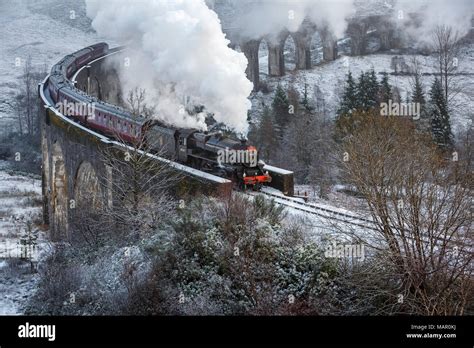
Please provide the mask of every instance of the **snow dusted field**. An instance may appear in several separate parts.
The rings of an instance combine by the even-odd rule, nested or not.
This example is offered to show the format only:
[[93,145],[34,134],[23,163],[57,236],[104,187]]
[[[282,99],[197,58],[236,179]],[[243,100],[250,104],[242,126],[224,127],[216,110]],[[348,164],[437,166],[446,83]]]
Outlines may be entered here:
[[[8,125],[8,130],[15,125],[12,115],[12,103],[13,97],[17,91],[24,68],[24,62],[30,55],[35,69],[41,71],[49,71],[52,65],[64,56],[81,48],[105,40],[90,29],[90,21],[85,14],[85,2],[80,0],[9,0],[0,2],[0,52],[0,129],[4,129]],[[20,66],[17,66],[16,62],[20,62]]]
[[[407,65],[411,64],[413,58],[417,58],[422,74],[431,74],[436,72],[436,58],[432,56],[388,54],[373,54],[365,56],[343,56],[334,61],[317,66],[310,70],[288,71],[284,77],[280,78],[270,77],[265,73],[260,73],[260,78],[268,84],[272,92],[278,83],[286,89],[291,83],[302,97],[306,83],[308,98],[313,98],[316,91],[320,90],[331,117],[335,117],[337,108],[342,95],[348,71],[352,72],[354,78],[357,79],[361,72],[374,68],[380,82],[382,72],[392,73],[391,62],[394,56],[403,57]],[[454,131],[468,124],[469,112],[472,113],[474,102],[474,45],[471,45],[463,48],[459,63],[458,72],[473,75],[461,76],[459,80],[463,87],[461,92],[456,96],[456,103],[462,111],[466,109],[466,113],[452,115],[453,129]],[[412,77],[389,75],[389,81],[391,85],[398,88],[404,101],[407,91],[411,92],[411,85]],[[259,92],[252,96],[253,114],[259,116],[263,105],[271,106],[274,92],[266,94]],[[434,77],[433,75],[425,75],[423,79],[425,93],[427,97]],[[260,59],[261,71],[267,71],[268,64],[265,50],[260,50]]]
[[[30,262],[19,259],[25,249],[21,247],[20,239],[25,233],[27,222],[38,222],[41,215],[41,180],[15,175],[11,175],[4,171],[0,171],[0,315],[22,314],[22,304],[26,302],[29,296],[35,289],[37,278],[36,274],[30,272]],[[28,253],[35,262],[41,259],[44,251],[48,249],[48,245],[46,241],[46,232],[42,231],[33,223],[32,228],[33,234],[37,239],[37,244],[35,248],[31,248]]]

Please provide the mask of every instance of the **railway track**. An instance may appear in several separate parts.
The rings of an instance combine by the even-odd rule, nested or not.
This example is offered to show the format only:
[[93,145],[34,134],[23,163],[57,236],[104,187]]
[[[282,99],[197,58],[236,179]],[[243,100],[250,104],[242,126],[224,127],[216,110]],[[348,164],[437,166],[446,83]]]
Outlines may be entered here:
[[[281,195],[271,192],[268,189],[264,188],[259,192],[246,192],[252,196],[262,195],[274,200],[277,203],[302,212],[347,224],[375,231],[379,231],[374,225],[372,220],[364,217],[345,213],[335,210],[309,203],[303,202],[298,198]],[[466,245],[459,242],[454,242],[454,244],[464,248]],[[442,243],[446,241],[441,238],[436,238],[437,241]],[[471,250],[463,251],[463,254],[470,254]],[[424,239],[425,244],[429,242]]]
[[372,230],[378,230],[373,226],[373,222],[369,219],[360,216],[349,214],[319,206],[315,204],[303,202],[300,199],[277,194],[263,188],[260,192],[246,192],[253,196],[262,195],[275,200],[279,204],[284,205],[293,209],[328,219]]

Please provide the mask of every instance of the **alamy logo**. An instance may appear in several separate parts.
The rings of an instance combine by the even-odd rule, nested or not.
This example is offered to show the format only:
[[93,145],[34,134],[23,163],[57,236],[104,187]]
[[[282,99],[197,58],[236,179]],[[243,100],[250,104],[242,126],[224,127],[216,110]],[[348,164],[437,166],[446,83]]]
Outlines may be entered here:
[[40,325],[30,324],[26,321],[25,325],[20,325],[18,328],[18,338],[48,338],[48,341],[55,341],[55,325]]
[[406,116],[411,117],[415,120],[418,120],[420,117],[420,111],[421,107],[420,103],[400,103],[389,100],[388,103],[380,103],[380,114],[383,116]]
[[253,148],[245,150],[232,150],[227,148],[224,150],[218,150],[218,156],[217,160],[219,164],[233,164],[240,163],[247,164],[253,167],[257,166],[257,150]]
[[363,244],[337,244],[334,240],[332,243],[327,245],[325,252],[325,257],[332,258],[357,258],[364,262],[365,256],[365,249]]
[[75,116],[80,115],[90,117],[92,118],[95,117],[95,102],[90,103],[78,102],[67,102],[67,100],[62,100],[64,101],[56,103],[55,107],[62,115],[67,116]]

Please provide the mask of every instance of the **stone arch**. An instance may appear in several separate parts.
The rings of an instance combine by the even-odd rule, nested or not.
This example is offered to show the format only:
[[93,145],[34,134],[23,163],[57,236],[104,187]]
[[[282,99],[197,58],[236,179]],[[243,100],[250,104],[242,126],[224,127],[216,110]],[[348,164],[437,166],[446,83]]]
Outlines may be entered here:
[[68,237],[68,195],[67,182],[68,184],[64,153],[58,141],[53,144],[51,155],[52,155],[51,162],[52,167],[51,170],[51,209],[52,235],[53,239],[59,240]]
[[89,95],[95,97],[100,100],[103,100],[102,91],[101,81],[99,80],[97,76],[94,76],[94,77],[90,79],[89,91]]
[[241,42],[241,48],[248,61],[247,69],[246,70],[247,78],[252,82],[254,86],[254,90],[258,90],[259,86],[259,66],[258,51],[260,40],[252,40],[246,41]]
[[283,57],[284,71],[293,71],[297,70],[297,40],[290,34],[288,34],[283,40]]
[[79,166],[76,172],[74,183],[74,202],[77,209],[86,208],[89,210],[96,211],[103,207],[103,197],[99,179],[95,169],[89,161],[83,161]]
[[266,39],[262,39],[259,43],[258,53],[259,59],[259,74],[262,75],[270,74],[270,68],[269,66],[270,62],[270,58],[269,45]]
[[366,28],[366,42],[365,51],[368,53],[374,53],[380,50],[382,46],[381,40],[379,34],[379,32],[378,23],[371,21],[367,21]]
[[309,44],[311,55],[311,66],[314,66],[320,64],[324,59],[324,45],[323,38],[319,31],[316,31],[310,35],[310,40]]

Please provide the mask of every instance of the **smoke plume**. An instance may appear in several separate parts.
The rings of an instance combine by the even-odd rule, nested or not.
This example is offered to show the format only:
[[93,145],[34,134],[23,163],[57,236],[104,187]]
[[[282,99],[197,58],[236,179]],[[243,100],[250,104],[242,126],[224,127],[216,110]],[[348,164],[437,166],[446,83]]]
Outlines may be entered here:
[[355,10],[353,0],[258,0],[239,0],[237,6],[238,18],[234,24],[241,28],[241,36],[252,39],[279,32],[286,29],[291,32],[297,31],[306,17],[319,27],[326,27],[333,32],[336,37],[340,37],[343,35],[347,25],[346,18],[352,15]]
[[122,0],[107,1],[101,0],[86,0],[87,13],[93,20],[92,24],[99,34],[129,45],[126,55],[130,63],[121,70],[121,81],[124,94],[137,86],[146,90],[148,104],[156,105],[156,117],[162,120],[181,127],[206,128],[203,112],[192,116],[184,110],[190,108],[188,104],[185,109],[184,100],[188,100],[193,105],[205,105],[205,111],[213,113],[216,121],[221,122],[239,133],[246,134],[248,130],[247,113],[251,105],[248,99],[252,89],[252,83],[246,78],[245,71],[248,62],[243,54],[235,51],[228,47],[229,42],[223,33],[217,14],[209,9],[203,0],[142,0],[138,1]]
[[[399,24],[414,42],[423,46],[429,45],[432,40],[432,34],[437,25],[444,25],[452,27],[454,31],[458,33],[460,37],[464,36],[471,28],[471,19],[474,13],[474,2],[471,0],[398,0],[394,6],[393,21]],[[417,13],[419,21],[414,25],[409,16],[410,13]]]

